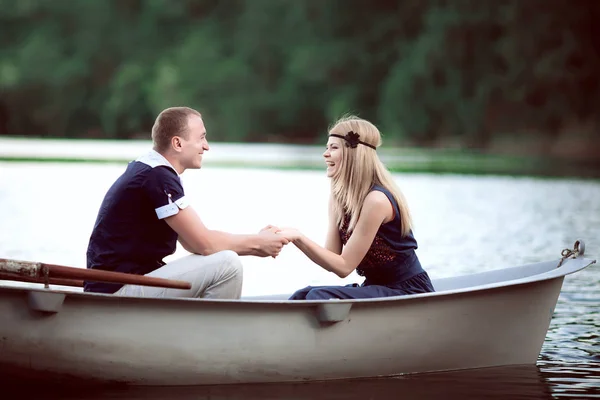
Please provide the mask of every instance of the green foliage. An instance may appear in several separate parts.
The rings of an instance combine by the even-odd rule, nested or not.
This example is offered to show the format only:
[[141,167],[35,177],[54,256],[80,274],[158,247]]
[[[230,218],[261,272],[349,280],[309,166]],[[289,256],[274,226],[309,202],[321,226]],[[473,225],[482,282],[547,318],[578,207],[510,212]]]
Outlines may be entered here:
[[424,1],[347,0],[305,1],[271,0],[145,0],[76,1],[62,0],[0,0],[0,133],[22,135],[122,138],[147,135],[157,113],[168,106],[187,105],[202,111],[212,140],[236,141],[323,142],[327,126],[344,113],[354,113],[374,121],[385,134],[386,144],[431,144],[451,138],[469,147],[484,147],[495,137],[509,131],[553,136],[573,121],[589,121],[600,127],[600,59],[594,25],[600,10],[600,2],[589,0]]

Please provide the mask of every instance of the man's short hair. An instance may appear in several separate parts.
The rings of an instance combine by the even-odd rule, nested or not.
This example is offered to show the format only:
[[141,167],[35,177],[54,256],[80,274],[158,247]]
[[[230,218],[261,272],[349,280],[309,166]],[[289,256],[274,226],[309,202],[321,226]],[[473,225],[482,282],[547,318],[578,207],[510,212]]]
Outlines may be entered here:
[[194,115],[202,117],[198,111],[188,107],[172,107],[164,110],[158,115],[152,128],[152,137],[154,148],[158,151],[165,150],[169,148],[171,140],[174,136],[181,136],[187,139],[188,131],[188,120],[190,116]]

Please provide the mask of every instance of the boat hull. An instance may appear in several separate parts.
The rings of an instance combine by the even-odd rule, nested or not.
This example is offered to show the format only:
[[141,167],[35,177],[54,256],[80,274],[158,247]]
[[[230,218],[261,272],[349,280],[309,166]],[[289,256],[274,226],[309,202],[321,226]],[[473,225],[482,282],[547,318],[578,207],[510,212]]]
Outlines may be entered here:
[[31,290],[3,290],[0,305],[0,336],[3,362],[21,368],[69,375],[81,379],[118,382],[139,385],[189,385],[305,381],[386,376],[401,374],[519,364],[534,364],[540,352],[564,277],[512,286],[438,296],[415,297],[410,301],[356,302],[341,321],[319,321],[319,303],[191,301],[125,298],[67,294],[59,312],[31,310]]

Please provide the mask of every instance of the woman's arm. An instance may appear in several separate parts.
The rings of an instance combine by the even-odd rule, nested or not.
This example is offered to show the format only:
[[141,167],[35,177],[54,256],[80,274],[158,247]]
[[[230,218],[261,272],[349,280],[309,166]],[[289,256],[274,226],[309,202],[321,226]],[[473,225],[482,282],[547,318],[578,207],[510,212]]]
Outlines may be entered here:
[[[370,247],[381,224],[393,216],[393,208],[386,195],[379,191],[372,191],[365,199],[359,219],[351,236],[340,255],[326,248],[322,247],[296,230],[285,229],[279,232],[294,243],[302,252],[314,262],[329,271],[343,278],[347,276],[358,267]],[[328,237],[328,245],[332,245],[329,241],[331,237],[331,222]]]
[[340,237],[337,222],[333,210],[333,200],[334,199],[330,198],[329,203],[329,218],[328,229],[325,246],[326,249],[336,254],[341,254],[342,250],[342,242]]

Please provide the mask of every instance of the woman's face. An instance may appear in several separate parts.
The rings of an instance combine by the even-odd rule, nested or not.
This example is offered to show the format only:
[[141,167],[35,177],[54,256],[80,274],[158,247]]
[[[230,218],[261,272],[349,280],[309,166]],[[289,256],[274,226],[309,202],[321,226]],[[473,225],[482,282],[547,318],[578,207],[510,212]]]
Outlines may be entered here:
[[325,152],[323,154],[327,168],[327,177],[331,178],[335,176],[341,168],[342,156],[342,139],[334,137],[329,137],[326,148]]

